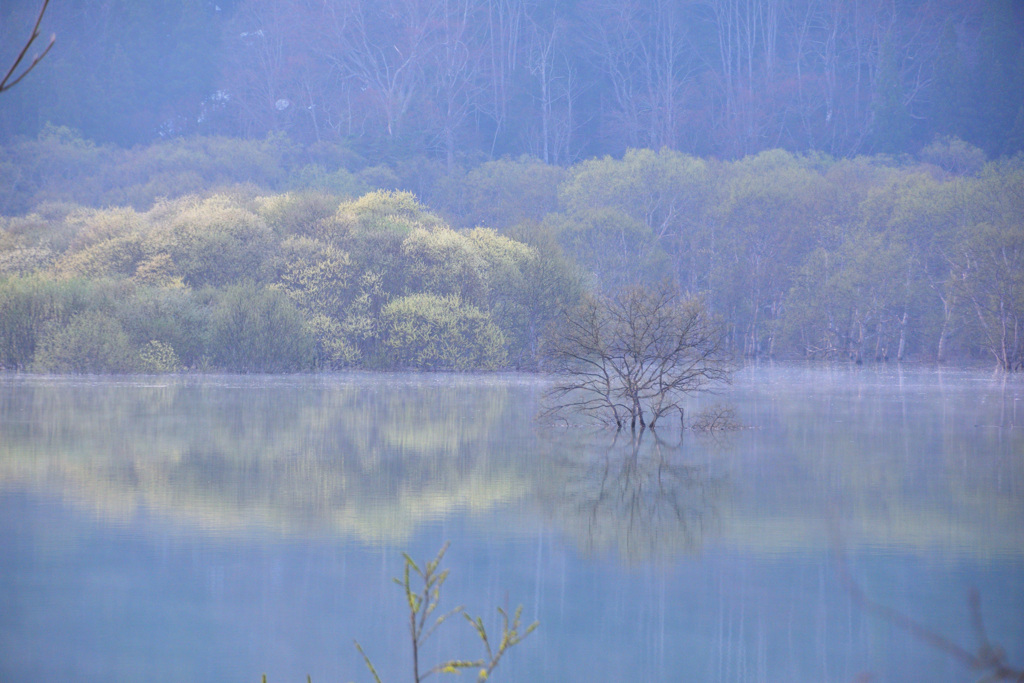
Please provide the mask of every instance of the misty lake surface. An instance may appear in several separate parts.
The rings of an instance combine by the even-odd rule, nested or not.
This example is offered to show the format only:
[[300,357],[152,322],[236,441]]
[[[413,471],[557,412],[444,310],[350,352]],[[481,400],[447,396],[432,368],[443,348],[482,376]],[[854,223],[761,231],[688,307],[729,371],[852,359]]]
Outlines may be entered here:
[[[0,376],[0,681],[251,681],[370,681],[353,643],[357,638],[387,682],[410,679],[407,619],[399,586],[403,551],[425,560],[450,540],[442,607],[459,605],[495,624],[495,607],[523,605],[524,621],[540,620],[540,628],[502,661],[494,681],[729,681],[976,680],[978,674],[857,600],[850,580],[867,596],[971,651],[978,645],[967,596],[976,587],[988,636],[1006,649],[1010,663],[1024,667],[1024,382],[976,371],[776,365],[745,368],[722,394],[693,401],[689,410],[728,401],[748,429],[711,438],[670,430],[640,439],[587,428],[549,428],[534,422],[545,380],[525,375],[364,374],[284,377],[195,376],[103,378]],[[444,625],[423,652],[425,663],[480,655],[471,627],[462,620]]]

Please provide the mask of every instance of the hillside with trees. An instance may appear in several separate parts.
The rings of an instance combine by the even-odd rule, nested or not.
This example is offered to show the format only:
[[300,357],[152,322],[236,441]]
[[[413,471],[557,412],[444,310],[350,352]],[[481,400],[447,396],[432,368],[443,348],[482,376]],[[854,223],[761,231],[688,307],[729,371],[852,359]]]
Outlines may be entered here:
[[[49,7],[36,31],[58,33],[43,61],[0,99],[0,367],[51,371],[290,370],[360,368],[482,369],[542,367],[549,326],[589,297],[614,297],[638,285],[699,299],[725,332],[726,351],[744,358],[985,362],[1011,372],[1024,366],[1024,8],[1008,0],[862,0],[839,7],[815,0],[542,3],[529,0],[387,0],[244,0],[132,3],[63,2]],[[21,0],[0,7],[0,63],[11,64],[39,13],[38,3]]]
[[7,169],[24,181],[8,189],[7,201],[32,208],[0,220],[0,362],[4,367],[94,371],[191,368],[274,371],[340,367],[458,369],[538,368],[547,325],[580,302],[584,292],[615,294],[634,284],[671,285],[679,292],[699,297],[724,324],[729,351],[743,357],[870,361],[905,360],[993,362],[1005,370],[1019,369],[1024,356],[1024,167],[1020,159],[985,162],[983,152],[954,139],[934,143],[917,162],[883,157],[833,158],[774,150],[731,162],[700,159],[669,150],[635,150],[562,168],[531,159],[489,161],[464,174],[420,179],[433,183],[422,201],[401,188],[414,178],[401,166],[324,170],[282,138],[254,142],[197,138],[129,150],[95,144],[58,129],[6,150]]
[[[668,148],[694,155],[736,159],[771,148],[821,152],[838,157],[877,153],[915,153],[940,136],[957,136],[995,157],[1024,150],[1024,6],[1013,0],[860,0],[838,3],[821,0],[562,0],[150,0],[67,0],[49,7],[41,31],[59,37],[44,66],[9,93],[0,113],[0,141],[36,136],[47,122],[80,130],[86,138],[128,146],[195,134],[261,139],[278,132],[305,146],[343,142],[364,157],[391,162],[420,155],[438,160],[448,169],[486,159],[529,154],[562,167],[593,156],[620,155],[630,148]],[[0,6],[0,63],[9,63],[39,11],[39,0],[13,0]]]

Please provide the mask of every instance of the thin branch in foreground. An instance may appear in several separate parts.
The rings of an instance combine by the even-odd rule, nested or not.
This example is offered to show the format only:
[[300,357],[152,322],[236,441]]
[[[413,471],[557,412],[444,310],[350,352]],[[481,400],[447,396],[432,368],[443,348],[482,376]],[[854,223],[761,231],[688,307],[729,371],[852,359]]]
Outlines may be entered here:
[[[521,631],[521,605],[516,609],[510,623],[507,610],[497,609],[502,620],[501,635],[496,651],[492,645],[482,619],[469,616],[460,605],[430,622],[430,618],[440,602],[442,587],[449,574],[449,569],[440,570],[440,565],[450,544],[446,542],[434,559],[426,563],[422,568],[407,554],[403,553],[404,565],[402,578],[393,579],[403,590],[408,607],[414,683],[420,683],[435,674],[450,674],[473,668],[479,669],[478,681],[483,681],[488,679],[508,649],[520,643],[538,626],[539,622],[534,622]],[[473,627],[485,648],[485,657],[472,660],[460,659],[446,660],[421,673],[420,653],[423,645],[438,628],[455,614],[462,614]],[[382,683],[377,670],[357,640],[355,646],[376,683]]]
[[15,78],[11,80],[34,42],[40,35],[39,29],[50,0],[44,0],[30,36],[3,78],[0,82],[0,93],[10,89],[19,83],[43,59],[56,42],[56,35],[52,34],[48,44],[42,52],[36,55],[25,69]]
[[914,637],[958,661],[967,668],[982,673],[981,681],[989,682],[1002,681],[1024,682],[1024,669],[1013,667],[1006,661],[1006,654],[1002,647],[989,641],[984,625],[980,605],[980,597],[977,589],[971,589],[968,600],[972,623],[978,642],[977,651],[973,651],[949,639],[903,613],[868,596],[850,574],[844,554],[838,547],[835,553],[838,576],[855,602],[863,609],[904,630]]

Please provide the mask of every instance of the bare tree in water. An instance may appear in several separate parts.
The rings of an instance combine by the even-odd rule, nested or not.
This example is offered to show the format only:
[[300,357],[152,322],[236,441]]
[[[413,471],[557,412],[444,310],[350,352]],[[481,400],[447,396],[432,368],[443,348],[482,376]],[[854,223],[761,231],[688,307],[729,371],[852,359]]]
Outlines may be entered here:
[[627,423],[633,428],[655,427],[660,418],[677,413],[682,424],[685,396],[730,380],[731,366],[721,325],[708,311],[702,299],[682,296],[672,285],[664,284],[656,288],[632,287],[617,295],[593,297],[565,315],[554,328],[547,343],[547,355],[556,378],[555,385],[548,393],[547,418],[562,418],[569,412],[581,413],[621,429]]
[[29,37],[0,82],[0,93],[10,89],[18,83],[41,61],[54,45],[56,37],[52,34],[48,44],[42,52],[34,56],[29,64],[16,77],[15,75],[32,45],[40,35],[40,25],[50,0],[44,0],[37,18]]

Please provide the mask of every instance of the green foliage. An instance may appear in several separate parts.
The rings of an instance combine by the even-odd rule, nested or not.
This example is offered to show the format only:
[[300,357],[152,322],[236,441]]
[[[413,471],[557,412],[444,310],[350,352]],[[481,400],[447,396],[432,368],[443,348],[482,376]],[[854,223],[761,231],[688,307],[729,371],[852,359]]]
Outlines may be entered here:
[[416,227],[429,227],[440,225],[440,219],[420,205],[415,196],[409,192],[378,190],[367,194],[354,201],[344,204],[338,209],[336,220],[350,231],[359,234],[390,231],[406,236]]
[[600,286],[608,292],[637,281],[654,283],[670,275],[669,269],[672,261],[682,267],[684,280],[700,279],[689,264],[701,238],[701,225],[711,193],[709,168],[706,162],[667,149],[659,152],[648,150],[628,150],[621,161],[607,158],[587,161],[572,168],[559,190],[560,203],[566,209],[567,219],[554,223],[561,244],[582,264],[594,273]]
[[404,270],[406,277],[406,287],[409,291],[430,293],[441,296],[454,295],[468,302],[480,305],[484,304],[487,294],[487,284],[485,280],[485,264],[474,244],[463,235],[447,228],[436,228],[432,230],[417,228],[403,241],[402,248],[403,262],[408,265]]
[[[55,265],[54,270],[63,277],[98,278],[120,276],[131,276],[146,258],[143,242],[141,235],[134,234],[110,238],[80,251],[68,252]],[[152,264],[145,270],[149,274],[152,270]]]
[[139,367],[139,357],[120,323],[112,315],[96,310],[88,310],[73,316],[66,326],[51,324],[41,340],[35,358],[35,365],[40,371],[63,373],[122,373],[136,371]]
[[351,261],[348,254],[333,246],[305,237],[287,239],[281,244],[278,259],[278,273],[276,286],[286,293],[301,309],[312,314],[320,314],[338,318],[342,318],[344,306],[355,296],[350,287],[353,273]]
[[[171,345],[184,367],[219,367],[210,345],[210,315],[220,294],[242,281],[281,292],[298,310],[310,344],[313,367],[536,368],[542,331],[589,288],[612,296],[638,283],[670,282],[681,292],[700,296],[727,323],[730,348],[748,356],[874,359],[991,357],[1015,318],[994,311],[1016,307],[1014,242],[1022,212],[1019,159],[983,164],[981,151],[954,138],[941,138],[921,152],[922,163],[878,157],[842,160],[771,150],[733,162],[705,161],[672,151],[630,150],[621,158],[592,159],[563,171],[529,159],[495,161],[449,177],[416,179],[416,173],[433,173],[428,159],[399,167],[401,183],[421,185],[437,195],[458,225],[485,219],[505,228],[452,229],[407,191],[378,190],[351,201],[320,191],[296,190],[280,195],[245,186],[160,201],[150,209],[94,208],[58,202],[41,203],[26,215],[0,218],[0,276],[122,281],[128,294],[111,309],[139,350],[153,339]],[[237,150],[242,168],[294,163],[294,149],[281,137],[245,144],[236,140],[192,139],[132,154],[180,154],[183,170],[208,150],[220,159]],[[82,163],[115,164],[117,159],[67,130],[51,129],[38,143],[81,156]],[[1,362],[30,367],[39,332],[25,337]],[[132,303],[156,290],[177,291],[175,312]],[[450,317],[477,322],[488,342],[469,336]],[[314,162],[338,164],[341,152],[327,150]],[[196,165],[202,178],[231,170]],[[492,351],[498,329],[504,355]],[[414,315],[410,300],[425,309]],[[139,322],[152,313],[154,325]]]
[[172,346],[166,343],[155,340],[151,341],[139,351],[138,366],[140,372],[156,374],[161,373],[175,372],[181,369],[181,363]]
[[0,278],[7,276],[25,276],[48,268],[53,263],[53,252],[47,247],[25,247],[16,244],[8,249],[0,248]]
[[[449,569],[441,570],[440,566],[450,544],[446,542],[435,558],[425,563],[422,569],[408,554],[403,553],[404,563],[403,577],[393,579],[403,590],[409,613],[410,635],[412,651],[413,681],[419,683],[435,673],[456,674],[468,669],[478,669],[478,681],[487,681],[509,649],[519,644],[540,625],[536,620],[523,630],[521,624],[522,605],[518,606],[511,619],[505,610],[497,608],[501,619],[501,635],[496,644],[492,644],[482,617],[473,617],[466,613],[461,605],[431,620],[441,600],[441,590],[449,575]],[[484,647],[485,656],[476,660],[458,659],[446,660],[428,669],[421,670],[420,655],[424,645],[434,632],[450,618],[460,614],[470,623]],[[381,679],[372,662],[357,640],[355,645],[376,683],[381,683]]]
[[333,217],[339,208],[340,202],[336,195],[313,191],[300,191],[262,197],[257,200],[258,213],[279,239],[283,239],[292,236],[302,236],[321,237],[326,234],[326,225]]
[[[6,328],[7,348],[0,361],[8,367],[30,367],[42,329],[54,320],[63,325],[76,313],[94,309],[115,317],[135,351],[149,350],[145,368],[215,368],[239,371],[283,371],[307,368],[334,369],[351,366],[470,370],[502,367],[511,353],[517,366],[529,366],[536,357],[536,341],[545,323],[579,288],[571,269],[557,259],[487,228],[456,232],[424,209],[410,193],[378,192],[344,203],[329,195],[305,192],[255,197],[243,191],[162,201],[144,214],[129,208],[96,209],[48,205],[26,218],[4,219],[0,227],[0,268],[13,275],[3,305],[13,322]],[[58,281],[68,281],[89,295],[70,308],[50,303],[43,292],[29,293],[20,274],[37,272],[47,291],[64,291]]]
[[[93,143],[69,128],[50,126],[42,130],[36,139],[18,141],[0,150],[0,212],[21,213],[47,202],[72,202],[88,206],[128,205],[140,210],[148,209],[161,199],[172,199],[248,183],[270,190],[284,187],[289,171],[297,162],[294,146],[280,135],[260,140],[247,140],[215,136],[180,138],[127,149]],[[321,189],[323,184],[310,179],[312,189]],[[296,181],[290,181],[289,187],[303,189]]]
[[237,372],[287,372],[310,368],[313,349],[306,325],[300,312],[283,292],[250,284],[241,284],[229,287],[216,295],[209,328],[210,356],[218,367]]
[[356,198],[371,189],[361,176],[357,176],[342,167],[331,171],[318,164],[311,164],[302,167],[290,175],[286,185],[290,189],[320,192],[334,196],[348,198]]
[[169,255],[186,284],[193,287],[229,285],[244,280],[265,281],[269,276],[269,260],[273,247],[273,233],[259,216],[233,198],[223,195],[215,195],[205,199],[187,198],[175,202],[160,204],[147,215],[153,226],[147,246],[152,252],[164,252]]
[[0,280],[0,368],[25,369],[32,365],[38,345],[48,331],[63,326],[76,314],[84,310],[94,298],[93,287],[81,280],[57,281],[37,275],[25,277],[12,277]]
[[450,211],[462,225],[468,227],[485,226],[501,229],[529,220],[540,221],[548,213],[556,211],[558,206],[558,188],[565,174],[564,170],[558,166],[548,165],[533,157],[524,156],[516,160],[504,159],[484,163],[469,171],[456,191],[464,205],[448,207]]
[[462,303],[457,295],[439,296],[433,294],[419,293],[393,300],[383,308],[381,319],[385,351],[388,365],[394,367],[409,367],[434,370],[445,369],[461,370],[482,369],[496,369],[506,362],[505,340],[500,330],[487,315],[472,305]]
[[174,288],[138,286],[131,295],[119,299],[114,305],[114,311],[135,347],[142,349],[155,342],[170,348],[178,359],[173,369],[180,367],[194,368],[202,366],[207,352],[205,339],[209,325],[210,307],[191,291],[181,287]]
[[359,335],[356,330],[351,329],[352,325],[348,318],[344,324],[335,319],[323,314],[315,314],[307,321],[307,330],[313,344],[313,366],[320,370],[336,370],[356,364],[361,355],[358,348],[355,344],[359,341],[365,341],[366,335]]
[[664,272],[668,262],[665,252],[653,242],[652,233],[641,223],[619,209],[608,207],[582,210],[572,215],[556,214],[548,216],[544,224],[558,236],[560,245],[566,253],[584,268],[597,288],[606,291],[614,291],[633,282],[659,278]]

